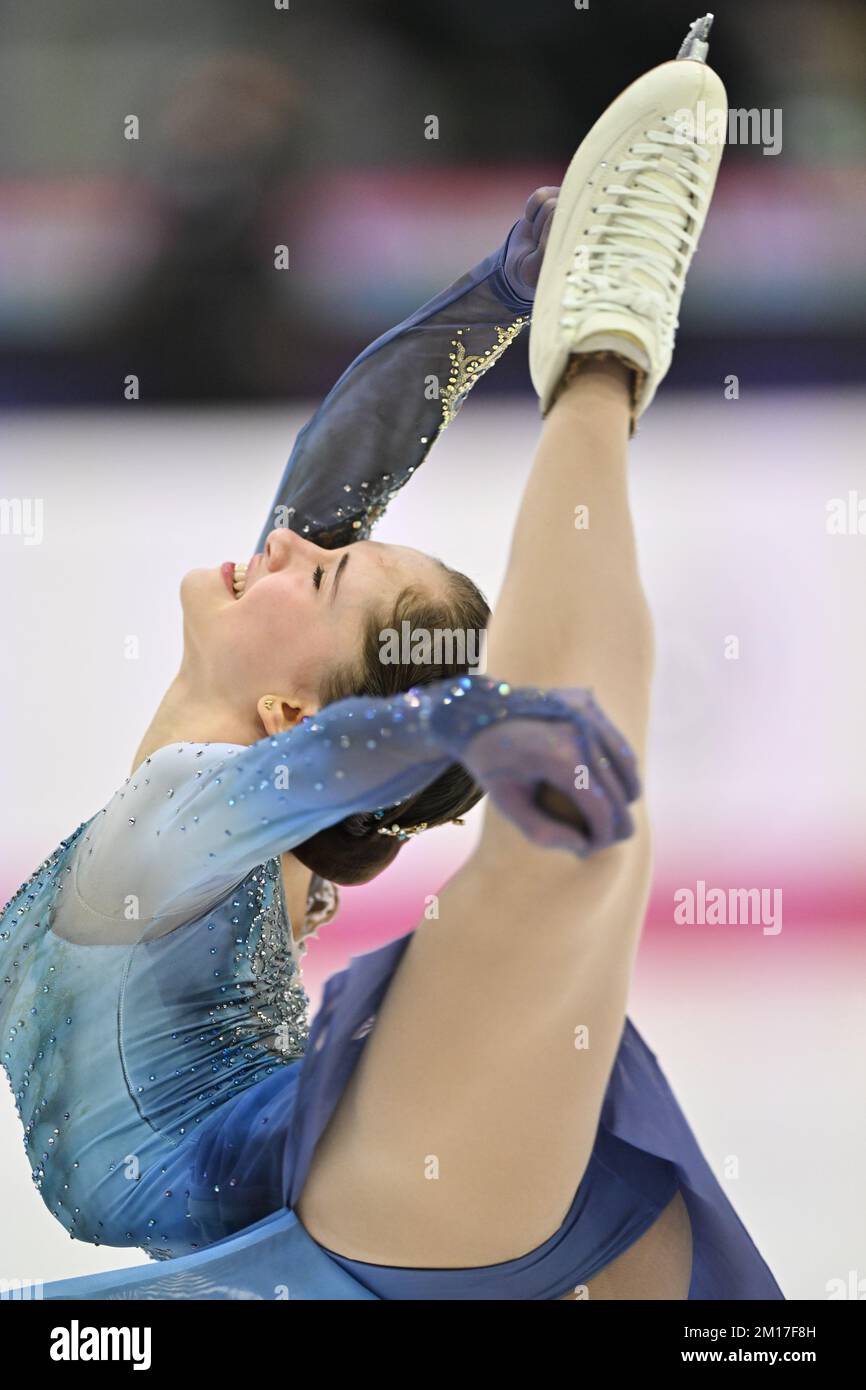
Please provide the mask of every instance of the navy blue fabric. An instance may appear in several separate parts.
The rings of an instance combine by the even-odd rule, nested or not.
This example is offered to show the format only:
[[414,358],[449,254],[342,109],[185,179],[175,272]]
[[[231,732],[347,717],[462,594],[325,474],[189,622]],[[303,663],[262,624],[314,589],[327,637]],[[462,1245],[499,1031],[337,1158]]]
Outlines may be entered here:
[[[478,1269],[416,1270],[374,1265],[325,1252],[364,1287],[385,1299],[547,1299],[559,1297],[599,1272],[646,1231],[679,1188],[687,1206],[693,1234],[693,1264],[689,1299],[782,1299],[784,1295],[709,1166],[656,1059],[628,1018],[605,1095],[593,1155],[561,1228],[540,1247],[515,1260]],[[314,1151],[375,1025],[375,1016],[412,933],[353,960],[348,968],[330,979],[312,1027],[307,1052],[300,1066],[285,1162],[285,1194],[290,1207],[299,1200]]]
[[607,1132],[601,1131],[571,1206],[561,1226],[546,1242],[520,1257],[490,1266],[461,1269],[413,1269],[379,1266],[349,1259],[329,1250],[331,1259],[382,1300],[548,1300],[558,1298],[598,1273],[644,1233],[674,1196],[678,1183],[674,1166],[623,1143]]

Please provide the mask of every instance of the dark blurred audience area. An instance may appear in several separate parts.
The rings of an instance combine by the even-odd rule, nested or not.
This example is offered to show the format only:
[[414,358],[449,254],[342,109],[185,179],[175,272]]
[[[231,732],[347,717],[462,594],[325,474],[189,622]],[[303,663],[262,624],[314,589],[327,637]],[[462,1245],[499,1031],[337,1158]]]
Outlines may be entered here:
[[[579,139],[609,100],[642,70],[674,55],[697,9],[693,3],[549,0],[344,0],[290,0],[286,10],[267,0],[76,0],[0,3],[0,399],[8,406],[121,404],[126,375],[139,377],[142,401],[157,403],[262,401],[321,396],[357,351],[498,246],[535,186],[557,181]],[[673,384],[704,387],[734,372],[747,385],[862,382],[866,279],[866,6],[856,0],[746,0],[718,5],[711,54],[734,108],[759,113],[749,129],[763,137],[729,143],[713,208],[686,296]],[[484,391],[527,390],[525,346],[506,356]],[[288,247],[288,269],[274,266],[278,246]]]

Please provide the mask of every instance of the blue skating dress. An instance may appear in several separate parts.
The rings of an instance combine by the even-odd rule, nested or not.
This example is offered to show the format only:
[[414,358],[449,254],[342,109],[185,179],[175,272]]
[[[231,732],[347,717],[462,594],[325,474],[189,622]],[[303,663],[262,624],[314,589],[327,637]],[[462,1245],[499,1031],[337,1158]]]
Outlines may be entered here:
[[[520,733],[541,722],[585,734],[585,721],[554,692],[506,690],[486,677],[464,677],[389,700],[343,700],[284,735],[251,745],[174,743],[146,759],[102,808],[75,829],[20,888],[0,915],[0,1055],[19,1109],[34,1179],[49,1210],[78,1240],[144,1249],[158,1264],[49,1284],[47,1298],[348,1299],[552,1299],[587,1281],[638,1239],[680,1189],[689,1210],[694,1246],[690,1299],[779,1299],[784,1297],[705,1160],[653,1054],[627,1019],[608,1086],[593,1154],[562,1228],[539,1249],[514,1261],[474,1270],[406,1270],[354,1262],[318,1246],[293,1214],[316,1146],[364,1047],[411,934],[357,959],[329,980],[312,1028],[281,885],[279,855],[355,810],[394,809],[441,773],[489,722],[514,721],[510,758],[532,764]],[[365,537],[395,492],[411,477],[470,390],[522,330],[532,309],[532,282],[524,277],[539,229],[523,217],[497,252],[361,355],[342,377],[297,440],[259,543],[274,525],[286,525],[332,548]],[[432,377],[441,383],[436,397],[417,387]],[[328,885],[316,879],[313,895],[326,899]]]

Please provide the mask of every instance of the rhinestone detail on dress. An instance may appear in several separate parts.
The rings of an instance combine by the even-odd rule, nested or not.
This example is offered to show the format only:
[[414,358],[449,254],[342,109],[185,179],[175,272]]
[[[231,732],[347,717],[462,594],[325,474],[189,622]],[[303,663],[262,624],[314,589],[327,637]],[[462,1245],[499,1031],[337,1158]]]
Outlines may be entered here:
[[441,394],[442,416],[438,433],[442,432],[453,420],[463,402],[479,378],[489,370],[520,333],[528,321],[526,317],[518,317],[508,328],[496,327],[497,340],[494,346],[476,354],[468,353],[463,335],[470,329],[457,329],[457,337],[450,343],[453,351],[449,353],[451,364],[448,381]]
[[258,912],[253,922],[249,940],[255,942],[250,955],[251,980],[247,1001],[251,1016],[250,1023],[241,1022],[234,1024],[239,1035],[254,1034],[254,1041],[287,1059],[303,1056],[309,1036],[308,998],[302,983],[291,939],[291,928],[285,904],[279,860],[273,858],[264,866],[266,875],[273,883],[272,893],[267,894],[264,882],[258,884]]

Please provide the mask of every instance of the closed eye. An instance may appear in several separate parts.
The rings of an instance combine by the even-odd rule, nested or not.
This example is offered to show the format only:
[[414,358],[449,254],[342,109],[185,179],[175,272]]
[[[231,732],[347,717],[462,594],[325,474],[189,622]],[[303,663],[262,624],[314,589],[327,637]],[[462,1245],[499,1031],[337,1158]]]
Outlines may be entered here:
[[313,571],[313,583],[316,590],[320,589],[321,582],[324,575],[324,569],[318,564]]

